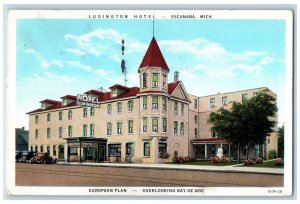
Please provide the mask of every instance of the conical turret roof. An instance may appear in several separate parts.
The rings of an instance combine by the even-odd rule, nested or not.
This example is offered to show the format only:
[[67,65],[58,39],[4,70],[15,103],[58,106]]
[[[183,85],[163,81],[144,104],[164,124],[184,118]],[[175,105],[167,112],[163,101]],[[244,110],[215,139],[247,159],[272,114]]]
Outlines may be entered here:
[[146,67],[146,66],[159,67],[168,71],[169,71],[168,65],[167,64],[163,56],[155,38],[153,37],[147,50],[145,55],[139,68]]

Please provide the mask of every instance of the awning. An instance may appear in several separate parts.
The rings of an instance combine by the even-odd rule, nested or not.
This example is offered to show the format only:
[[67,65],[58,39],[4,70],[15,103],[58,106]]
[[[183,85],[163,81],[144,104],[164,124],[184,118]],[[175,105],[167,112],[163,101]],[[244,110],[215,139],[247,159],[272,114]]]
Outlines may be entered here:
[[195,144],[229,144],[229,142],[221,138],[199,138],[195,139],[189,141],[194,145]]

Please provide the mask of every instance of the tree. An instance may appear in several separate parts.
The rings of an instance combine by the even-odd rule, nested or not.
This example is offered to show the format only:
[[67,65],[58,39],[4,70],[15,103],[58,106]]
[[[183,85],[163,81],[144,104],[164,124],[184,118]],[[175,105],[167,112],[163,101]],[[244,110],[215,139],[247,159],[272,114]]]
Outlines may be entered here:
[[209,117],[208,122],[213,124],[212,130],[216,132],[218,136],[238,146],[238,160],[240,163],[240,151],[239,147],[242,145],[247,145],[247,158],[248,160],[249,148],[250,144],[259,144],[261,145],[265,142],[266,136],[270,135],[276,123],[272,118],[274,117],[277,111],[276,100],[273,96],[269,95],[266,91],[264,91],[257,94],[256,96],[249,99],[245,99],[241,102],[233,102],[231,108],[227,110],[223,108],[220,109],[216,112],[212,112]]
[[283,158],[284,156],[284,126],[280,126],[282,127],[279,127],[278,132],[278,157]]

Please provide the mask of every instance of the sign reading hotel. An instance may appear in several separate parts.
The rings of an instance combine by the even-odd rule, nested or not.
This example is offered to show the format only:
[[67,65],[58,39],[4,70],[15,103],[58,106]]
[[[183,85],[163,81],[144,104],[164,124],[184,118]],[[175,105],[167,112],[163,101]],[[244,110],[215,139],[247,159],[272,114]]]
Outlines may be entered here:
[[97,97],[95,97],[90,95],[84,94],[78,94],[76,100],[76,105],[80,106],[85,107],[100,108],[100,103]]

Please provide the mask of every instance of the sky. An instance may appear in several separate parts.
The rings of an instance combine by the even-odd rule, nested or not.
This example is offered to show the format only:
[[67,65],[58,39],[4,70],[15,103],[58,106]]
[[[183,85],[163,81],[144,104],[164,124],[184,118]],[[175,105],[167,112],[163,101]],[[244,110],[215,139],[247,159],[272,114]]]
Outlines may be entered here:
[[[122,59],[121,48],[121,40],[125,39],[125,57],[128,81],[127,86],[139,86],[139,76],[137,71],[153,35],[153,21],[149,19],[91,19],[73,19],[19,19],[17,23],[17,58],[16,99],[21,102],[16,108],[18,117],[15,122],[15,127],[24,127],[28,129],[29,123],[26,113],[40,107],[39,101],[46,99],[58,100],[66,94],[75,95],[94,89],[102,87],[108,91],[108,87],[118,83],[124,85],[124,77],[121,72],[120,64]],[[204,20],[182,19],[155,19],[154,35],[170,69],[169,82],[173,81],[174,71],[179,71],[179,77],[182,81],[188,93],[199,96],[263,87],[267,87],[277,94],[279,114],[278,115],[279,125],[283,124],[285,88],[285,21],[281,20],[222,20],[208,19]]]

